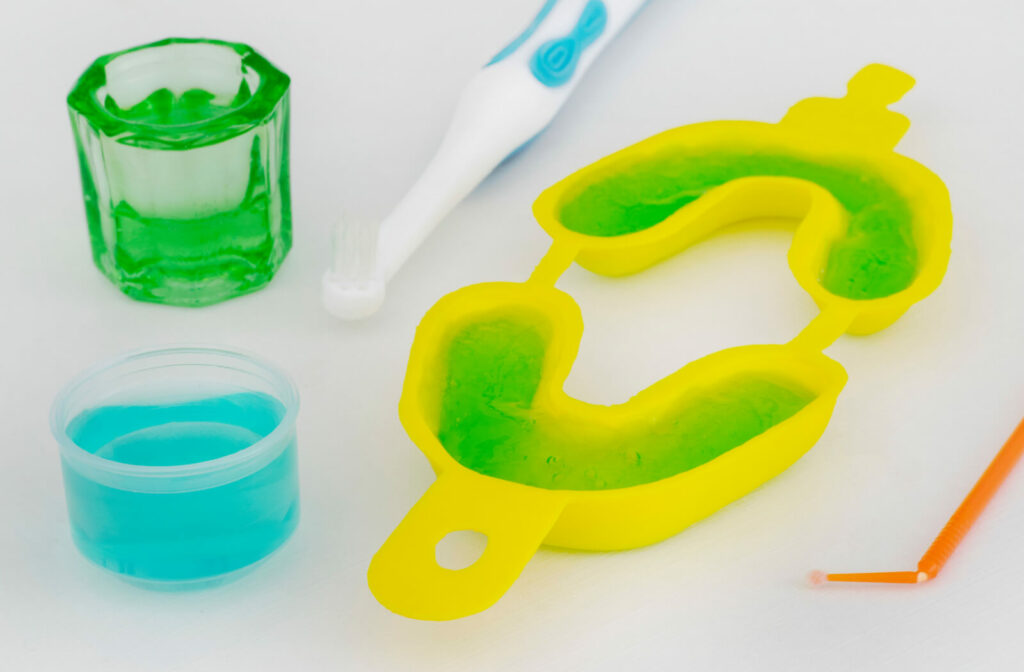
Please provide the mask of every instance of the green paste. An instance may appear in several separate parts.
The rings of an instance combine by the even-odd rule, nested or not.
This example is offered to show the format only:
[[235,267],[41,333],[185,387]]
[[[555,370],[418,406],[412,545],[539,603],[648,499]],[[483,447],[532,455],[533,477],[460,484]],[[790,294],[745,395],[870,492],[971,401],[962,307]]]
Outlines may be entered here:
[[679,393],[667,406],[654,409],[642,426],[614,427],[599,420],[589,424],[553,414],[546,409],[533,406],[547,350],[545,332],[522,315],[515,318],[495,318],[471,324],[455,334],[449,345],[441,406],[438,436],[444,448],[461,464],[480,473],[528,485],[551,489],[594,490],[626,487],[660,480],[706,463],[790,417],[814,399],[815,394],[792,381],[760,374],[738,375],[719,383]]
[[909,287],[915,275],[917,254],[912,235],[912,213],[904,198],[880,176],[861,166],[827,165],[812,160],[778,154],[752,154],[739,151],[722,150],[712,153],[655,158],[630,165],[628,171],[609,176],[588,186],[562,206],[559,219],[566,228],[586,235],[610,237],[640,231],[658,224],[680,208],[698,199],[709,190],[738,178],[756,176],[792,177],[810,181],[829,191],[851,215],[845,238],[833,243],[820,279],[824,287],[836,295],[854,299],[871,299],[887,296]]
[[104,101],[104,106],[112,115],[128,121],[167,126],[182,125],[211,120],[239,108],[251,99],[252,94],[246,80],[242,79],[238,90],[232,99],[225,104],[217,102],[215,94],[199,88],[190,89],[178,95],[166,88],[157,89],[143,100],[123,110],[109,94]]

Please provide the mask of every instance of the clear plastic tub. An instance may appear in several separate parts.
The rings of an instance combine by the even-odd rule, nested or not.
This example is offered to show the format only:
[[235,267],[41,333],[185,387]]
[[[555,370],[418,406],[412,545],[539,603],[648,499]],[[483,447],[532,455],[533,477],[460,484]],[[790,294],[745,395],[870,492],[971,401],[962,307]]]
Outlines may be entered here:
[[60,449],[73,542],[87,558],[129,580],[151,588],[172,589],[202,587],[237,577],[281,546],[295,529],[299,515],[295,424],[299,397],[290,379],[270,365],[238,352],[206,347],[177,347],[134,352],[97,366],[78,376],[59,394],[52,409],[51,426]]

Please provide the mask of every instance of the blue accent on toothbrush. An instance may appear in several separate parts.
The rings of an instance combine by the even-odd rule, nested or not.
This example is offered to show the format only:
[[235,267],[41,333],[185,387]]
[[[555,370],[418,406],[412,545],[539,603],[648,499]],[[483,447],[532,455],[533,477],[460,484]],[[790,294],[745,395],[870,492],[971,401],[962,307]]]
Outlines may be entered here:
[[531,61],[531,70],[537,80],[546,86],[553,87],[564,85],[572,78],[582,52],[602,34],[607,24],[607,11],[604,3],[600,0],[591,0],[585,7],[574,29],[565,37],[548,41],[538,48]]
[[515,38],[500,51],[487,63],[485,67],[495,64],[503,60],[516,51],[533,34],[557,3],[559,0],[547,0],[530,24],[524,29],[522,33]]

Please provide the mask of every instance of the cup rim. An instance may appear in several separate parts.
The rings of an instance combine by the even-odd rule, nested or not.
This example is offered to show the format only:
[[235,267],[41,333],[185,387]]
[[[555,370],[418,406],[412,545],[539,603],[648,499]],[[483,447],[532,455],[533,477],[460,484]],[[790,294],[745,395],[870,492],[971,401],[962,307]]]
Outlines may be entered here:
[[[99,131],[124,143],[149,147],[182,148],[198,147],[223,141],[262,124],[288,94],[291,79],[257,51],[247,44],[207,38],[190,38],[172,37],[106,54],[97,58],[79,76],[67,97],[68,107],[83,117]],[[113,114],[96,98],[95,91],[106,82],[106,66],[118,58],[130,53],[169,46],[177,44],[206,44],[230,49],[238,54],[244,66],[255,70],[261,78],[261,83],[248,101],[217,116],[186,123],[168,125],[128,119]]]
[[[289,434],[293,433],[299,408],[299,396],[295,384],[287,374],[258,356],[237,349],[203,345],[178,345],[174,346],[136,349],[97,363],[78,374],[65,384],[55,397],[50,413],[50,429],[59,446],[61,457],[74,467],[110,477],[141,481],[168,483],[232,473],[239,470],[248,472],[247,467],[276,456],[275,448],[285,448]],[[267,376],[269,383],[275,388],[274,397],[285,406],[285,413],[271,432],[245,448],[214,459],[177,465],[152,466],[124,463],[101,457],[82,448],[67,433],[68,403],[76,391],[102,373],[132,362],[168,355],[210,355],[247,364]],[[240,476],[224,480],[228,482]]]

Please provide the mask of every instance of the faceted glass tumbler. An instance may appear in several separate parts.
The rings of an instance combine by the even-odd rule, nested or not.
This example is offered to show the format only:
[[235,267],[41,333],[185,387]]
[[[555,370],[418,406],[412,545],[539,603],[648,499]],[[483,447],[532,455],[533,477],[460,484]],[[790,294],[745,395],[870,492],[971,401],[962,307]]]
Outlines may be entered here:
[[289,118],[289,78],[247,45],[213,40],[174,38],[103,56],[86,69],[67,98],[78,153],[93,258],[98,268],[126,294],[140,300],[187,306],[207,305],[260,289],[271,280],[290,248],[292,240],[288,156]]

